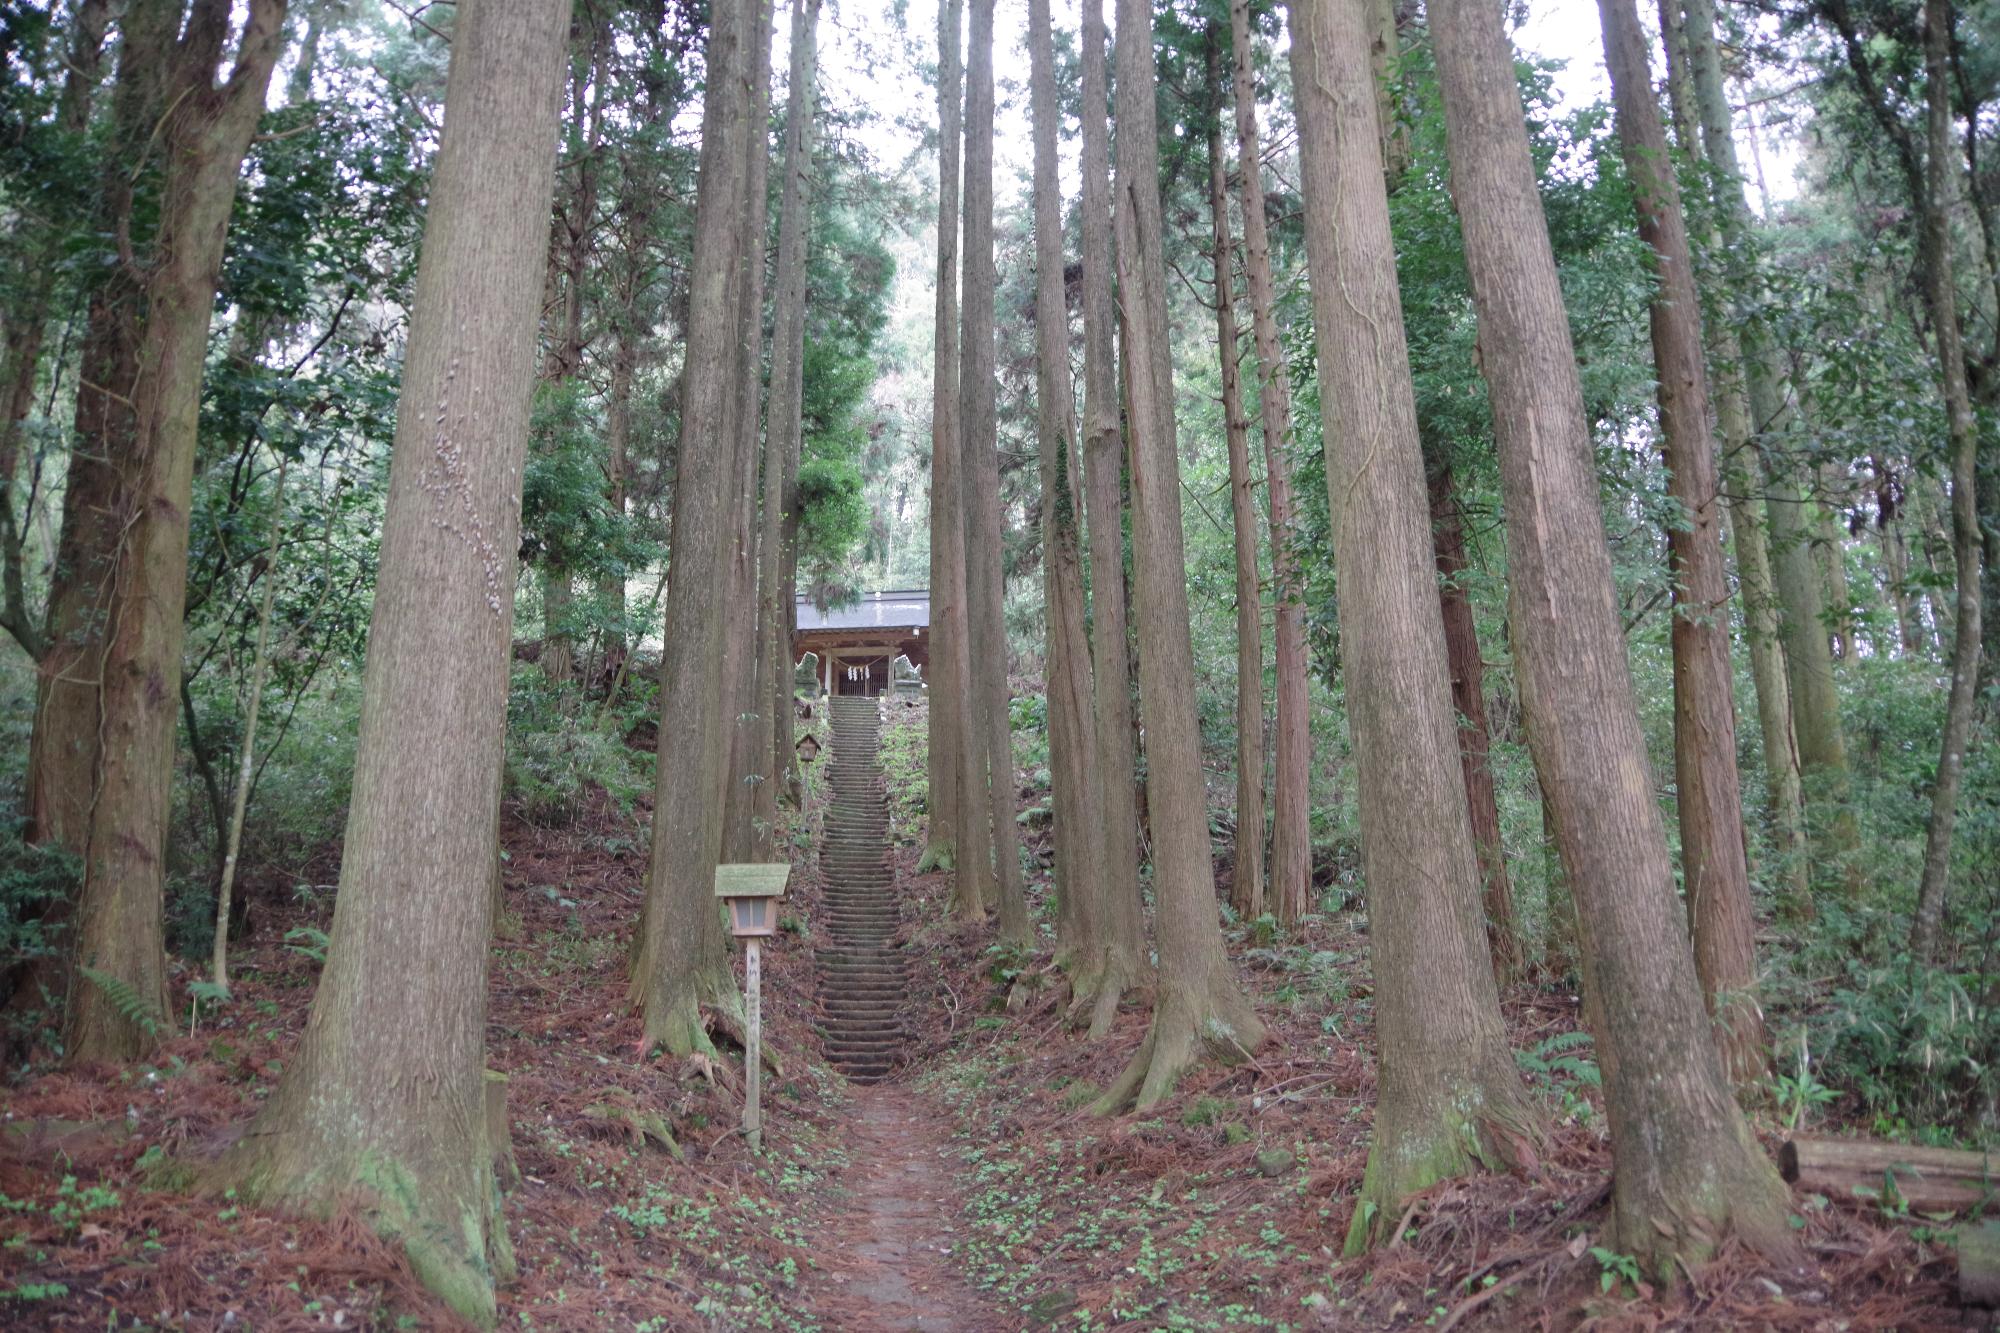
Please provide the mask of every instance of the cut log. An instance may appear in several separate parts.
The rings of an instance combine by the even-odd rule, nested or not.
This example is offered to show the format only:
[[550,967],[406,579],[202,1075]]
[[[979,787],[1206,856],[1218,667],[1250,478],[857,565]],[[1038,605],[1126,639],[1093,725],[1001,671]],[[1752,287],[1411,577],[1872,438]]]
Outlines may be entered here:
[[1978,1152],[1918,1147],[1867,1140],[1798,1138],[1785,1142],[1778,1155],[1782,1177],[1800,1188],[1835,1198],[1859,1198],[1901,1203],[1919,1213],[1966,1211],[1995,1198],[1994,1163],[1990,1155]]

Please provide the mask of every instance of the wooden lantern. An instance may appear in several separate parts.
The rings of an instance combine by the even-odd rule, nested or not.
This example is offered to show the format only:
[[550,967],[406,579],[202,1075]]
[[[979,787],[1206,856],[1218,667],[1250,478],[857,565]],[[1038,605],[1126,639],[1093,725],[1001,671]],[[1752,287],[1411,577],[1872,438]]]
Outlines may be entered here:
[[798,757],[802,762],[810,764],[815,760],[822,747],[814,735],[809,732],[802,736],[795,747]]
[[727,902],[733,936],[752,939],[776,934],[776,901],[783,895],[791,867],[784,863],[765,864],[727,864],[717,866],[714,888],[715,895]]

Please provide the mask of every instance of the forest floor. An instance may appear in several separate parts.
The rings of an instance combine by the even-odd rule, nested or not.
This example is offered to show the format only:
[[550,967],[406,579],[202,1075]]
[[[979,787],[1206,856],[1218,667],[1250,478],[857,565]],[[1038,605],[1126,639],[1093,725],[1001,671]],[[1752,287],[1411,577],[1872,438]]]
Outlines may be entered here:
[[[489,1061],[507,1074],[519,1182],[506,1207],[522,1277],[500,1294],[503,1325],[539,1329],[1298,1329],[1487,1328],[1918,1330],[1968,1327],[1953,1301],[1947,1228],[1807,1195],[1798,1200],[1803,1262],[1777,1270],[1734,1250],[1664,1297],[1625,1280],[1602,1243],[1610,1157],[1574,995],[1524,986],[1507,1001],[1514,1044],[1555,1128],[1536,1177],[1491,1176],[1441,1185],[1413,1202],[1391,1247],[1353,1262],[1337,1256],[1365,1159],[1374,1076],[1365,919],[1351,911],[1313,918],[1285,936],[1234,928],[1229,947],[1273,1034],[1250,1065],[1198,1069],[1156,1115],[1098,1120],[1082,1110],[1138,1046],[1146,1016],[1134,1003],[1099,1044],[1067,1032],[1059,977],[950,922],[946,876],[915,874],[922,710],[893,705],[882,748],[890,774],[892,843],[919,1033],[902,1074],[884,1086],[850,1087],[817,1056],[811,947],[820,884],[810,855],[798,855],[784,933],[765,952],[765,1025],[782,1070],[766,1081],[766,1152],[753,1158],[738,1132],[739,1061],[650,1058],[624,1000],[624,957],[644,886],[644,815],[601,798],[561,829],[506,822],[508,911],[490,968]],[[0,1327],[60,1329],[454,1328],[458,1325],[416,1282],[399,1252],[347,1214],[306,1222],[188,1191],[191,1175],[240,1129],[277,1082],[303,1022],[330,916],[330,894],[269,873],[250,884],[255,906],[232,1000],[212,1013],[189,1004],[181,974],[171,1032],[150,1064],[60,1071],[21,1058],[0,1094]],[[1029,852],[1045,866],[1049,850],[1032,791],[1023,800]],[[328,886],[336,876],[332,849],[304,877]]]

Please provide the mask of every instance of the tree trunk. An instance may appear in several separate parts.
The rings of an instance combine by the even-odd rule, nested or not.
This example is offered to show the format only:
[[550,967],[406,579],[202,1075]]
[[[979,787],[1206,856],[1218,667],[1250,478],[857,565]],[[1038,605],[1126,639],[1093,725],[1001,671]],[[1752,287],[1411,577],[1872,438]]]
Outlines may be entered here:
[[[962,98],[960,56],[960,27],[964,0],[942,0],[939,10],[939,188],[932,414],[931,528],[931,663],[928,696],[928,840],[918,870],[951,869],[968,861],[959,844],[962,831],[963,777],[972,740],[967,731],[970,712],[966,557],[960,461],[958,268],[959,192]],[[955,882],[955,907],[962,920],[981,921],[986,913],[975,881],[960,873]]]
[[1148,969],[1139,880],[1139,845],[1125,568],[1122,481],[1125,453],[1114,346],[1113,270],[1106,36],[1100,0],[1081,0],[1081,241],[1084,354],[1084,460],[1091,596],[1091,662],[1095,704],[1094,743],[1102,809],[1104,861],[1102,881],[1085,887],[1095,900],[1098,931],[1070,972],[1076,1018],[1088,1012],[1092,1039],[1107,1033],[1124,992],[1140,981]]
[[1736,1081],[1752,1079],[1764,1068],[1762,1016],[1755,1000],[1754,918],[1742,826],[1728,621],[1729,590],[1721,544],[1719,492],[1690,249],[1659,113],[1647,71],[1645,44],[1633,0],[1599,0],[1619,136],[1630,176],[1640,236],[1654,254],[1657,279],[1650,320],[1668,492],[1685,520],[1668,533],[1669,563],[1674,583],[1671,637],[1674,668],[1675,763],[1683,881],[1701,991],[1716,1020],[1726,1065]]
[[1230,6],[1239,187],[1244,233],[1245,269],[1259,373],[1257,382],[1266,477],[1273,588],[1275,707],[1272,789],[1272,820],[1268,892],[1273,911],[1281,922],[1292,924],[1308,911],[1311,885],[1309,665],[1297,558],[1294,549],[1291,464],[1287,452],[1292,430],[1289,377],[1275,316],[1276,298],[1268,233],[1257,110],[1254,54],[1249,23],[1249,0],[1233,0]]
[[[1719,319],[1707,329],[1710,368],[1714,378],[1716,422],[1725,459],[1724,478],[1728,495],[1727,518],[1735,548],[1766,775],[1767,809],[1777,853],[1780,909],[1793,921],[1813,916],[1802,781],[1767,525],[1757,503],[1767,484],[1757,446],[1758,426],[1752,415],[1743,346],[1737,328]],[[1692,152],[1717,166],[1741,202],[1730,113],[1715,36],[1712,0],[1686,0],[1683,33],[1690,86],[1702,129],[1700,136],[1685,135]],[[1740,247],[1744,230],[1727,221],[1721,226]],[[1724,271],[1709,276],[1718,283],[1733,282],[1743,275]],[[1734,253],[1720,241],[1706,248],[1718,254]],[[1664,12],[1677,12],[1678,0],[1667,0]],[[1718,212],[1729,213],[1726,199]]]
[[1301,155],[1316,327],[1344,670],[1358,777],[1380,1060],[1374,1141],[1346,1246],[1351,1254],[1391,1235],[1407,1196],[1478,1166],[1527,1165],[1542,1137],[1541,1118],[1520,1081],[1506,1037],[1484,931],[1477,862],[1467,811],[1435,576],[1422,458],[1375,121],[1374,76],[1367,58],[1368,10],[1363,0],[1293,0],[1290,11],[1294,84],[1301,92]]
[[[550,251],[550,285],[559,292],[559,317],[542,374],[550,385],[565,385],[581,377],[586,343],[583,322],[585,277],[592,251],[597,208],[599,160],[611,35],[606,24],[594,23],[572,62],[570,103],[573,119],[566,151],[575,153],[575,183],[555,215],[555,242]],[[576,679],[576,638],[573,631],[574,587],[564,556],[551,555],[542,571],[544,637],[538,664],[550,684],[568,685]]]
[[758,582],[758,506],[763,350],[763,318],[767,256],[771,39],[773,22],[772,0],[758,0],[750,53],[752,70],[746,197],[739,234],[741,284],[736,453],[731,465],[733,518],[728,599],[724,606],[723,696],[725,739],[723,860],[736,864],[751,860],[756,839],[752,821],[756,780],[762,768],[758,720],[766,703],[756,681]]
[[[1229,474],[1235,566],[1237,783],[1231,902],[1239,917],[1252,921],[1265,913],[1264,848],[1264,772],[1262,630],[1255,482],[1250,470],[1247,421],[1242,400],[1239,365],[1240,347],[1233,295],[1233,240],[1230,233],[1218,90],[1208,138],[1210,165],[1210,208],[1213,228],[1212,261],[1225,435]],[[1208,44],[1209,87],[1219,90],[1219,34],[1212,27]]]
[[281,455],[275,473],[271,518],[267,538],[263,588],[260,596],[247,694],[243,706],[243,729],[217,885],[211,975],[212,984],[228,990],[228,945],[233,892],[249,798],[255,772],[256,738],[271,654],[269,632],[278,573],[278,559],[283,533],[285,482],[289,460]]
[[735,536],[734,477],[741,360],[741,231],[747,207],[748,137],[759,129],[750,123],[751,37],[760,28],[766,0],[719,0],[712,6],[690,283],[687,348],[671,534],[671,572],[663,636],[659,744],[648,890],[631,969],[630,1002],[643,1009],[645,1040],[676,1055],[713,1051],[701,1010],[705,1005],[729,1025],[741,1010],[730,945],[712,889],[721,851],[726,738],[721,667],[726,589]]
[[[0,623],[32,659],[40,659],[45,644],[33,624],[24,595],[22,526],[28,518],[14,513],[12,490],[20,464],[21,427],[32,409],[38,385],[49,312],[59,275],[63,222],[59,200],[51,198],[52,206],[15,220],[19,240],[18,271],[9,278],[17,297],[5,312],[4,333],[0,335],[0,561],[4,561],[4,573],[0,573]],[[111,0],[79,0],[65,36],[65,75],[54,127],[65,138],[79,141],[86,131],[102,73],[105,38],[113,7]]]
[[367,663],[352,800],[329,952],[303,1036],[274,1097],[204,1182],[207,1189],[325,1216],[352,1197],[377,1229],[402,1241],[420,1278],[469,1321],[492,1325],[495,1282],[512,1276],[485,1107],[484,1045],[493,819],[504,736],[514,579],[542,265],[547,241],[567,4],[527,0],[481,0],[462,6],[454,33],[446,115],[416,287]]
[[1490,759],[1490,736],[1484,700],[1483,665],[1471,601],[1463,585],[1467,568],[1463,524],[1452,469],[1447,463],[1430,468],[1429,495],[1433,547],[1454,707],[1458,720],[1461,767],[1472,835],[1482,882],[1487,938],[1497,983],[1504,986],[1520,979],[1523,962]]
[[1117,161],[1115,223],[1128,374],[1135,576],[1140,640],[1139,678],[1147,751],[1160,979],[1151,1027],[1129,1066],[1096,1104],[1096,1110],[1150,1109],[1171,1094],[1174,1084],[1204,1051],[1227,1062],[1246,1058],[1264,1041],[1265,1031],[1224,954],[1217,912],[1196,706],[1184,551],[1157,154],[1152,15],[1149,0],[1117,0]]
[[761,748],[761,768],[752,808],[759,856],[775,860],[779,786],[792,760],[794,697],[791,617],[795,609],[795,576],[785,554],[796,533],[797,480],[802,440],[802,384],[807,241],[810,231],[814,120],[817,104],[817,28],[820,0],[797,0],[792,9],[781,211],[774,285],[770,392],[766,415],[763,500],[759,546],[760,624],[758,688],[764,693],[754,743]]
[[1923,218],[1928,235],[1927,296],[1941,369],[1950,447],[1952,536],[1956,579],[1956,611],[1951,673],[1910,949],[1921,962],[1933,962],[1938,956],[1947,905],[1953,835],[1966,746],[1970,740],[1981,653],[1981,535],[1976,495],[1978,430],[1967,385],[1952,251],[1951,214],[1958,192],[1950,70],[1953,18],[1949,0],[1924,0],[1928,119],[1928,189]]
[[[1559,283],[1538,196],[1511,52],[1497,11],[1471,0],[1440,0],[1431,13],[1446,112],[1452,188],[1463,230],[1502,470],[1517,662],[1528,734],[1578,912],[1589,1006],[1612,1132],[1614,1194],[1610,1242],[1664,1283],[1710,1256],[1730,1228],[1764,1252],[1789,1256],[1788,1195],[1735,1105],[1708,1015],[1703,1012],[1637,716],[1597,487],[1595,458]],[[1628,0],[1603,6],[1609,51],[1621,77],[1644,52],[1636,14]],[[1659,200],[1651,166],[1634,165],[1642,199]],[[1628,97],[1618,104],[1622,120],[1633,115]],[[1660,146],[1656,108],[1649,142]]]
[[1037,396],[1047,654],[1045,683],[1055,824],[1058,963],[1074,977],[1100,955],[1102,885],[1107,848],[1102,837],[1102,804],[1093,733],[1094,703],[1084,613],[1080,519],[1058,155],[1059,121],[1049,0],[1029,0],[1030,85],[1034,139],[1035,317],[1038,369]]
[[[94,458],[65,504],[65,534],[92,527],[112,540],[83,538],[90,557],[60,573],[87,583],[51,596],[69,611],[97,616],[108,633],[88,632],[88,658],[69,660],[66,685],[39,717],[72,760],[88,754],[90,766],[68,773],[65,796],[85,799],[70,811],[85,863],[77,897],[74,960],[83,984],[71,984],[64,1050],[71,1062],[134,1059],[153,1048],[168,1009],[163,939],[166,859],[182,642],[188,536],[201,383],[210,320],[239,173],[282,42],[283,0],[265,0],[248,11],[227,82],[215,83],[232,27],[227,6],[197,3],[190,13],[173,0],[141,0],[126,14],[113,116],[136,156],[107,167],[104,213],[125,237],[146,227],[133,206],[136,178],[156,144],[164,151],[158,210],[146,242],[133,237],[120,272],[96,298],[85,348],[74,456]],[[102,498],[105,508],[74,509]]]
[[[1864,889],[1858,861],[1860,834],[1850,799],[1848,766],[1820,571],[1811,547],[1812,522],[1793,462],[1778,455],[1796,425],[1783,355],[1762,319],[1745,320],[1741,332],[1751,418],[1766,479],[1769,542],[1779,630],[1786,665],[1801,779],[1811,825],[1810,850],[1815,878],[1840,882],[1851,899]],[[1738,159],[1715,37],[1713,0],[1685,0],[1687,42],[1701,105],[1704,144],[1717,181],[1716,212],[1729,254],[1748,255],[1751,218]],[[1739,271],[1737,279],[1747,287],[1756,280],[1753,272]]]
[[[967,750],[972,756],[973,789],[963,804],[963,821],[989,819],[993,897],[984,899],[998,903],[1001,940],[1025,945],[1031,937],[1019,851],[1008,676],[1009,657],[1004,618],[1004,531],[999,482],[995,373],[995,272],[993,237],[993,0],[970,0],[966,75],[962,365],[960,378],[965,554],[971,681]],[[985,863],[961,857],[959,875],[975,874]]]

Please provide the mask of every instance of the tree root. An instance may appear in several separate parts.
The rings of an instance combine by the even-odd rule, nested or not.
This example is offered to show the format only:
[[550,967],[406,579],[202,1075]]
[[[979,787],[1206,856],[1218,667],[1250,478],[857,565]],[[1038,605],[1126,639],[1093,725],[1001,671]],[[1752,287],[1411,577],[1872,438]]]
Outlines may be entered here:
[[1229,978],[1160,990],[1152,1023],[1145,1038],[1124,1071],[1089,1109],[1093,1115],[1113,1115],[1129,1109],[1144,1113],[1170,1097],[1179,1077],[1206,1056],[1228,1065],[1242,1062],[1265,1038],[1263,1023]]

